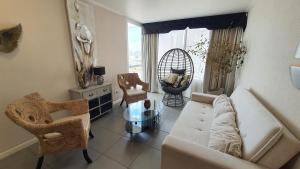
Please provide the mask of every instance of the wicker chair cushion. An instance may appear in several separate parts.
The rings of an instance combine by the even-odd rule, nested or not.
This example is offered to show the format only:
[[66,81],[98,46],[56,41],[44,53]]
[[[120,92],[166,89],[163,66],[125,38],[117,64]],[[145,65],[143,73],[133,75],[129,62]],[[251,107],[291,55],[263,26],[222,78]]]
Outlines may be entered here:
[[183,80],[184,76],[185,75],[178,75],[178,77],[176,81],[172,86],[175,88],[181,87],[181,81]]
[[181,86],[183,87],[187,85],[190,80],[190,75],[184,75],[183,79],[181,80],[180,85]]
[[131,96],[137,95],[144,94],[147,92],[141,89],[133,88],[134,89],[130,89],[126,90],[128,95]]
[[170,84],[174,84],[176,81],[178,77],[178,74],[174,73],[170,73],[165,80],[166,82]]
[[171,72],[176,74],[183,75],[185,74],[186,70],[187,69],[175,69],[171,68]]
[[184,90],[185,90],[186,86],[185,87],[181,87],[175,88],[171,86],[172,87],[162,87],[162,89],[163,91],[171,94],[176,94],[174,95],[179,94]]

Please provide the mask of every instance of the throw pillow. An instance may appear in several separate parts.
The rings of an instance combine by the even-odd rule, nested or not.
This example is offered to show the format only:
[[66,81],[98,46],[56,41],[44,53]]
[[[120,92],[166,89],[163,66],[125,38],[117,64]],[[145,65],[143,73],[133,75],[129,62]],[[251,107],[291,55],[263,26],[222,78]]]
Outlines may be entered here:
[[233,112],[226,112],[215,118],[212,123],[210,130],[210,134],[209,138],[208,147],[219,151],[225,153],[241,158],[242,156],[242,143],[241,136],[239,135],[235,120],[235,113]]
[[190,79],[190,75],[184,75],[182,81],[180,82],[180,86],[183,86],[181,87],[186,86]]
[[174,84],[176,81],[178,77],[178,74],[172,73],[171,72],[165,80],[166,82],[170,84]]
[[183,75],[185,74],[186,69],[175,69],[171,68],[171,72],[176,74]]
[[229,100],[227,100],[225,101],[216,103],[214,107],[213,108],[213,109],[215,116],[216,117],[223,113],[230,112],[234,112],[234,110]]
[[222,95],[217,96],[214,100],[212,105],[214,106],[218,103],[223,102],[229,100],[229,98],[224,94],[220,94]]
[[180,84],[183,78],[183,76],[182,75],[178,75],[178,77],[176,81],[173,85],[174,88],[180,87]]

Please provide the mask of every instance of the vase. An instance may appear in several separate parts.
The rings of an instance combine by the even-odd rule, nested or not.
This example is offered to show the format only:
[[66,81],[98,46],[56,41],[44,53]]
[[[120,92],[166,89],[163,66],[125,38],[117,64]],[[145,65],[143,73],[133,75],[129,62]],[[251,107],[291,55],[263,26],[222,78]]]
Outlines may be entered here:
[[151,105],[151,103],[149,99],[145,99],[147,100],[144,100],[144,107],[147,109],[149,109]]

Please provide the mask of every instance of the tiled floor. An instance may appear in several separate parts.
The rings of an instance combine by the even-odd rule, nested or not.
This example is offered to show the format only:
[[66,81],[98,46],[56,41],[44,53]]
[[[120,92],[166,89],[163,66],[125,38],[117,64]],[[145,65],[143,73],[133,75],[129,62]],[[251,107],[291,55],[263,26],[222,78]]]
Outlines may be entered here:
[[[109,114],[99,119],[95,120],[92,124],[92,130],[96,138],[90,140],[89,145],[88,152],[94,163],[88,165],[84,159],[81,150],[76,150],[54,155],[46,156],[43,166],[43,169],[127,169],[160,169],[160,146],[165,137],[169,132],[181,111],[180,108],[163,107],[160,125],[156,130],[142,133],[131,136],[124,131],[125,122],[122,116],[125,106],[121,107],[117,104],[113,106],[113,111]],[[30,147],[0,161],[0,169],[34,169],[37,161],[36,151],[37,153],[37,144]],[[155,94],[149,94],[149,97],[161,101],[161,95]]]

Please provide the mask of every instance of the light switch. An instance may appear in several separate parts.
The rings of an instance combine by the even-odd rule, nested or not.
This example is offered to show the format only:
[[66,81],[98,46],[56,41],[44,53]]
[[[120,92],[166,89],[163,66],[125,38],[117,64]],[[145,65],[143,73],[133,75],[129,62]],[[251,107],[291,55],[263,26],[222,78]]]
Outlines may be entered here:
[[290,66],[290,71],[291,79],[293,83],[296,88],[300,89],[300,66]]
[[300,43],[299,41],[298,46],[296,52],[295,58],[300,59]]

